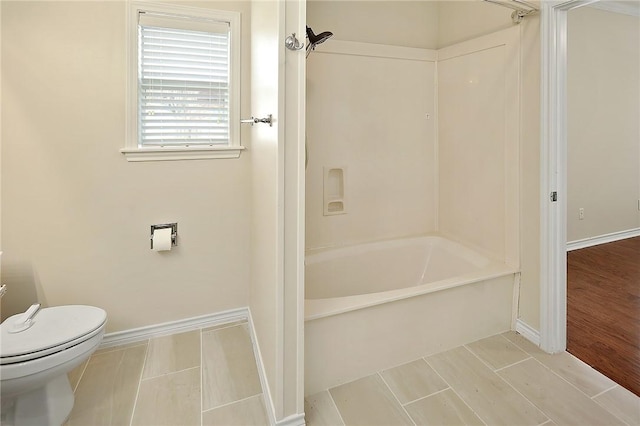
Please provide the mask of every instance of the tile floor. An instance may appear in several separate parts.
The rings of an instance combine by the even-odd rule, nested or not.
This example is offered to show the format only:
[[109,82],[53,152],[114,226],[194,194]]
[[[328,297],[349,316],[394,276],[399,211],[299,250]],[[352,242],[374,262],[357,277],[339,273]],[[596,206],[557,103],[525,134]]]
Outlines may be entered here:
[[308,426],[369,425],[576,425],[582,426],[621,425],[640,425],[640,398],[615,383],[567,353],[548,355],[516,333],[508,332],[424,358],[309,396],[305,400],[306,421]]
[[268,421],[247,322],[237,322],[224,325],[151,339],[141,343],[96,351],[88,361],[71,372],[68,377],[75,392],[75,404],[66,425],[98,426],[109,425],[268,425]]
[[[424,358],[309,396],[305,400],[306,421],[308,426],[373,425],[564,425],[640,425],[640,399],[567,353],[548,355],[516,333],[509,332]],[[238,322],[230,324],[157,338],[142,343],[97,351],[88,361],[70,373],[70,381],[75,391],[76,403],[66,425],[269,425],[266,413],[247,323]]]

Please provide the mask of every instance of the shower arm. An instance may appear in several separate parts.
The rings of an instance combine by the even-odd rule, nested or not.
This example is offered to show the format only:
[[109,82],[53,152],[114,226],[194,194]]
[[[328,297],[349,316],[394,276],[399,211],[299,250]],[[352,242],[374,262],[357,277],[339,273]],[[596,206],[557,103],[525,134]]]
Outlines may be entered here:
[[539,11],[537,6],[524,0],[513,0],[509,1],[501,0],[485,0],[483,1],[501,6],[514,10],[511,16],[514,23],[519,24],[524,17],[535,13]]
[[307,43],[306,50],[306,54],[305,58],[309,58],[308,57],[313,50],[315,50],[315,45],[311,43]]

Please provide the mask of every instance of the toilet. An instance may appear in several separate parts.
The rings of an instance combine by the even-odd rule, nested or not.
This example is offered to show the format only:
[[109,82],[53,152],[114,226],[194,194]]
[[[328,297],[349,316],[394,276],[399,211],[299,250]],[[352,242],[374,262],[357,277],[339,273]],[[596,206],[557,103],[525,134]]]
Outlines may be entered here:
[[74,397],[67,375],[68,372],[88,359],[102,341],[107,317],[105,311],[96,307],[80,305],[60,306],[40,309],[40,305],[33,305],[24,313],[15,315],[6,319],[0,326],[0,369],[1,425],[61,425],[68,417],[73,407]]

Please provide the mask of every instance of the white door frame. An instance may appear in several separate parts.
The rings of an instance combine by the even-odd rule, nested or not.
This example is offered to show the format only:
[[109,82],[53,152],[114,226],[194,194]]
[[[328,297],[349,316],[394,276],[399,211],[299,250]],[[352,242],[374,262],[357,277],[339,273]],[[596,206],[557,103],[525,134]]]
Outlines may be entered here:
[[[305,159],[306,61],[305,50],[293,51],[284,48],[285,88],[284,100],[285,108],[284,186],[284,266],[283,333],[284,337],[283,358],[284,367],[283,388],[283,415],[286,420],[280,423],[292,426],[304,423],[304,267],[305,245]],[[293,33],[301,35],[306,34],[306,0],[286,0],[284,34],[281,38],[281,42],[284,46],[285,37]]]
[[[541,168],[540,175],[541,179],[540,284],[540,347],[545,351],[551,353],[560,352],[566,350],[566,304],[567,298],[566,277],[567,165],[567,98],[566,94],[567,68],[567,11],[593,3],[599,0],[571,0],[569,1],[542,1],[542,20],[541,25],[542,47],[542,77]],[[552,201],[553,193],[557,194],[557,201]]]

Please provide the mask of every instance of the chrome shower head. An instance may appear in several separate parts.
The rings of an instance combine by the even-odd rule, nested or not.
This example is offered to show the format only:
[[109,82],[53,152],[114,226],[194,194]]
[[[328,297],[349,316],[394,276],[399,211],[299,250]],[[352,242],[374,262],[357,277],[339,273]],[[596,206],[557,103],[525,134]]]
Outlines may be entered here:
[[307,26],[306,29],[307,37],[308,37],[311,44],[315,45],[323,43],[325,41],[332,36],[333,36],[333,33],[328,31],[324,32],[321,33],[316,35],[311,28]]
[[312,50],[314,50],[317,45],[322,43],[334,35],[332,32],[326,31],[316,35],[311,28],[307,26],[306,29],[307,37],[309,41],[307,45],[306,53],[307,58]]

